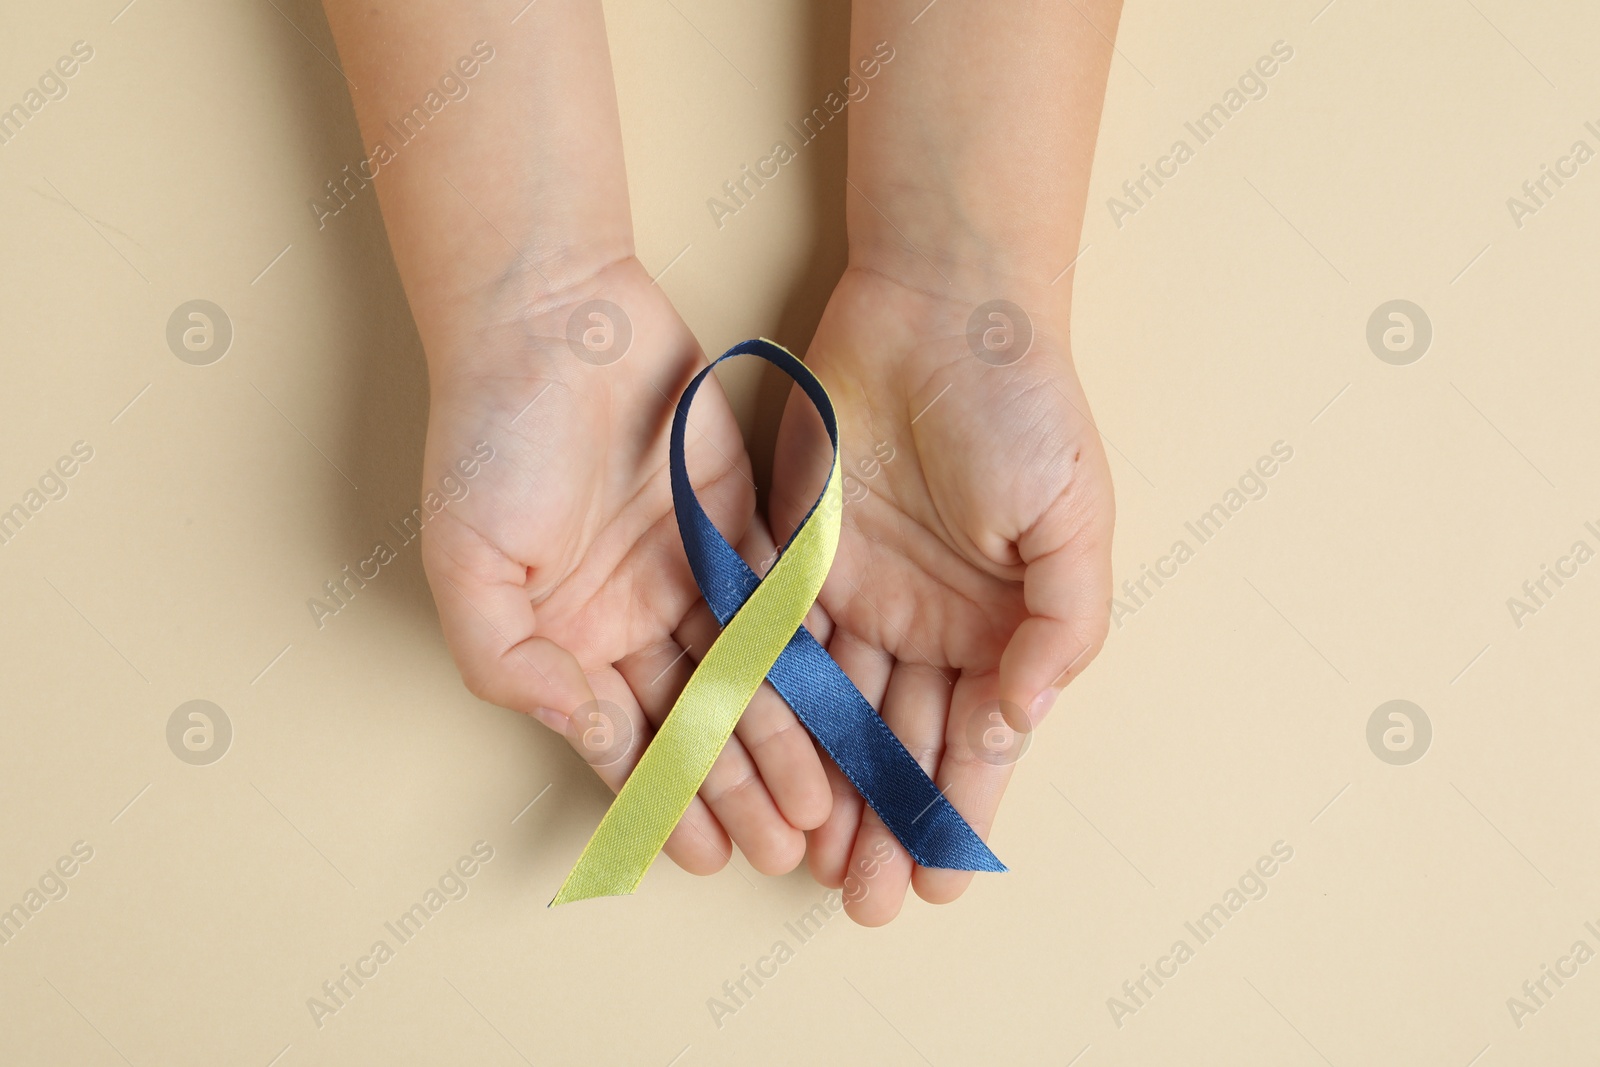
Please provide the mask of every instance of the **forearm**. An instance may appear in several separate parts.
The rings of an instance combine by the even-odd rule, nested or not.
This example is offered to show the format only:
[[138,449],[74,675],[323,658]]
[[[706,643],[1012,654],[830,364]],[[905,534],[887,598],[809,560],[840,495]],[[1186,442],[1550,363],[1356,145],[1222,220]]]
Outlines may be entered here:
[[473,331],[486,315],[503,318],[545,301],[633,251],[619,124],[600,0],[531,5],[512,25],[506,5],[478,0],[427,0],[380,6],[361,0],[324,0],[353,99],[391,244],[432,367],[471,358]]
[[927,0],[854,0],[851,56],[868,55],[879,41],[894,48],[893,57],[867,97],[850,109],[847,208],[851,265],[881,272],[904,284],[962,300],[1048,292],[1064,303],[1070,286],[1049,284],[1078,253],[1091,163],[1121,0],[1059,0],[972,5],[940,2],[924,10]]

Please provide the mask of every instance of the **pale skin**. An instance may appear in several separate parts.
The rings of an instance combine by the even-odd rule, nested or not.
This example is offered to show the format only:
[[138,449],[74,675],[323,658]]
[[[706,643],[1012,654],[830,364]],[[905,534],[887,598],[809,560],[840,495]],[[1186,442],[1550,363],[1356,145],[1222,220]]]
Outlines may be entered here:
[[[805,355],[837,407],[847,463],[887,441],[895,455],[846,509],[838,557],[807,624],[976,830],[987,837],[1011,767],[974,758],[966,739],[971,718],[998,709],[1011,729],[1033,730],[1106,637],[1113,503],[1106,457],[1070,357],[1070,292],[1092,154],[1120,4],[1115,2],[978,4],[957,0],[856,0],[852,16],[852,61],[887,40],[895,53],[849,113],[848,265]],[[495,447],[468,494],[426,527],[422,555],[449,646],[469,688],[481,698],[533,716],[581,745],[573,714],[600,699],[621,710],[630,744],[595,769],[612,790],[619,788],[717,631],[690,574],[675,524],[667,475],[667,433],[675,400],[706,355],[635,256],[616,104],[600,3],[586,0],[535,3],[512,26],[503,3],[420,0],[384,6],[325,0],[368,148],[480,39],[495,49],[463,100],[381,169],[375,183],[399,271],[427,354],[432,399],[422,484],[430,488],[481,440]],[[852,869],[869,881],[845,906],[856,922],[879,926],[899,913],[908,887],[933,903],[957,898],[973,876],[915,866],[768,685],[761,688],[665,850],[691,873],[718,871],[736,844],[757,871],[782,874],[806,859],[816,879],[837,888]],[[780,426],[769,517],[756,514],[750,462],[726,399],[712,378],[696,400],[687,447],[689,469],[707,514],[755,567],[785,537],[816,496],[829,454],[815,413],[793,396]],[[1023,308],[1035,337],[1025,357],[1006,367],[973,356],[965,333],[974,308],[997,298]],[[566,340],[572,309],[598,298],[622,308],[633,330],[626,356],[606,366],[576,358]]]

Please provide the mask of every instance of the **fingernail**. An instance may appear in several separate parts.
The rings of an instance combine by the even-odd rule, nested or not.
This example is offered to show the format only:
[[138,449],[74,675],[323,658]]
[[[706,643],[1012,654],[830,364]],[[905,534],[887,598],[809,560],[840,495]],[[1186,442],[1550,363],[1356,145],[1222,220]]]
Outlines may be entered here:
[[532,713],[534,718],[553,731],[558,734],[565,735],[568,722],[567,716],[551,708],[541,706],[535,708]]
[[1031,726],[1036,727],[1042,721],[1052,708],[1061,692],[1061,688],[1047,688],[1037,695],[1027,709],[1027,716]]

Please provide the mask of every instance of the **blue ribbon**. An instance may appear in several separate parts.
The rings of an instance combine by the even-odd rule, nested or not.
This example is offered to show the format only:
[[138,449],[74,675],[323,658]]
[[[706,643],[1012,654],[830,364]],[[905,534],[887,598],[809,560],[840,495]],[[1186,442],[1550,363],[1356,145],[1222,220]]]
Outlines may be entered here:
[[[837,663],[803,625],[798,628],[766,677],[916,862],[930,868],[1001,872],[1007,869],[944,796]],[[836,415],[827,391],[799,359],[777,344],[761,338],[736,345],[695,376],[678,402],[670,436],[670,475],[676,517],[695,580],[718,622],[725,627],[762,581],[711,522],[698,501],[688,477],[684,455],[687,413],[700,385],[716,364],[744,353],[759,356],[786,372],[805,392],[822,417],[837,456],[839,441]]]

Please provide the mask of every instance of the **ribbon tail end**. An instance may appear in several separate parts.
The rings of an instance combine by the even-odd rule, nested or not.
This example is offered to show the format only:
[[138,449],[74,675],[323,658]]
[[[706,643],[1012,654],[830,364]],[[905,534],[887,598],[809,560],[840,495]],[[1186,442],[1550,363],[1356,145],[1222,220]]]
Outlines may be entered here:
[[547,905],[547,909],[584,900],[616,896],[632,895],[632,888],[586,887],[574,887],[565,884]]
[[912,858],[921,866],[929,868],[990,873],[1008,873],[1009,869],[1001,860],[980,841],[976,850],[961,849],[955,857],[943,855],[937,857],[925,854],[922,849],[912,852]]

